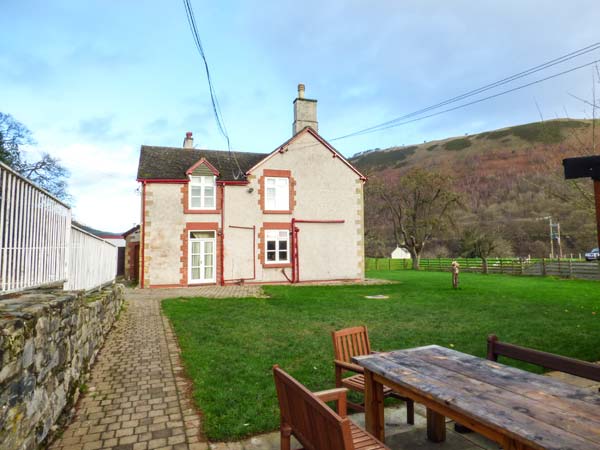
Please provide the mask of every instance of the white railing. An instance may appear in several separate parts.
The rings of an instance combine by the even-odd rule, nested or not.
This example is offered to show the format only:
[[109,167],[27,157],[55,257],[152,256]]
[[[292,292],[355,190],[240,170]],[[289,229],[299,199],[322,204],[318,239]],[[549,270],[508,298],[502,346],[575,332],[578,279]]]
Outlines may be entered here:
[[117,270],[117,249],[114,245],[71,224],[71,209],[58,199],[29,181],[4,164],[0,162],[0,295],[22,291],[48,285],[63,285],[64,290],[91,290],[114,281]]
[[69,242],[71,211],[69,207],[53,196],[36,186],[4,164],[0,163],[0,294],[8,293],[62,282],[67,279],[67,249]]
[[117,247],[110,243],[87,232],[73,225],[71,229],[69,253],[68,268],[68,279],[64,286],[65,290],[91,290],[111,282],[115,279],[117,270]]

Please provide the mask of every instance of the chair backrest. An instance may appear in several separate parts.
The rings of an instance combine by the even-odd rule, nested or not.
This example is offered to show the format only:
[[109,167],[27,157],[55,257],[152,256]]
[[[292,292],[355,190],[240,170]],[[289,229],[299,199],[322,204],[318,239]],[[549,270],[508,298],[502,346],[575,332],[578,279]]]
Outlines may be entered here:
[[333,346],[334,347],[335,359],[349,363],[353,362],[351,357],[356,356],[367,355],[371,353],[371,349],[367,330],[366,326],[358,326],[332,332]]
[[280,410],[282,428],[290,427],[293,434],[306,450],[354,450],[350,428],[349,418],[342,418],[296,380],[276,365],[273,370]]
[[487,359],[497,361],[499,356],[503,356],[541,366],[547,369],[555,370],[588,379],[600,381],[600,365],[572,358],[511,344],[498,341],[497,335],[488,335],[487,344]]

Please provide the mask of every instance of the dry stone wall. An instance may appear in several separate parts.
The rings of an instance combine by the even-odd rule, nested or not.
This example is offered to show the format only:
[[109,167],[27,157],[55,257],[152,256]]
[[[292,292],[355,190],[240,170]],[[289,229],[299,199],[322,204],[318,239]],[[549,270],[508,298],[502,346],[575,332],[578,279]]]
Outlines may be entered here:
[[36,449],[51,436],[61,421],[66,420],[72,412],[88,372],[107,335],[118,315],[123,303],[124,295],[122,285],[115,285],[94,294],[86,296],[81,293],[49,292],[32,292],[13,298],[0,300],[0,449],[21,450]]

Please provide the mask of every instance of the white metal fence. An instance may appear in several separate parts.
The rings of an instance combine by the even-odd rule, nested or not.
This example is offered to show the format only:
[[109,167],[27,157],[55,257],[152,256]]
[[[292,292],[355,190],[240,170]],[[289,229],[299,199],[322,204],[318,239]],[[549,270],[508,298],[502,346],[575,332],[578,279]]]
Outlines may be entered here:
[[113,280],[116,276],[117,248],[108,242],[90,235],[71,225],[71,211],[69,207],[50,194],[36,186],[4,164],[0,163],[0,295],[43,286],[67,282],[64,289],[92,289]]
[[70,239],[69,256],[68,278],[65,284],[65,290],[78,290],[82,289],[89,290],[111,282],[115,279],[117,260],[117,247],[110,243],[87,232],[75,226],[72,226]]
[[70,208],[51,195],[37,187],[5,165],[0,162],[0,294],[64,281],[66,277],[66,259],[71,217]]

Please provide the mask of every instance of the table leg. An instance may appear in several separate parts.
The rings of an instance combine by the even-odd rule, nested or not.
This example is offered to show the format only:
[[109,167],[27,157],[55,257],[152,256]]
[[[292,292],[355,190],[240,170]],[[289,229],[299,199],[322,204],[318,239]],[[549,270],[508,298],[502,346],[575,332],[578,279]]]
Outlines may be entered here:
[[445,441],[446,436],[445,417],[442,415],[428,408],[427,409],[427,436],[430,441],[437,443]]
[[364,370],[365,388],[365,422],[367,431],[382,442],[384,441],[384,408],[383,385],[375,380],[373,377],[373,373],[367,369]]

